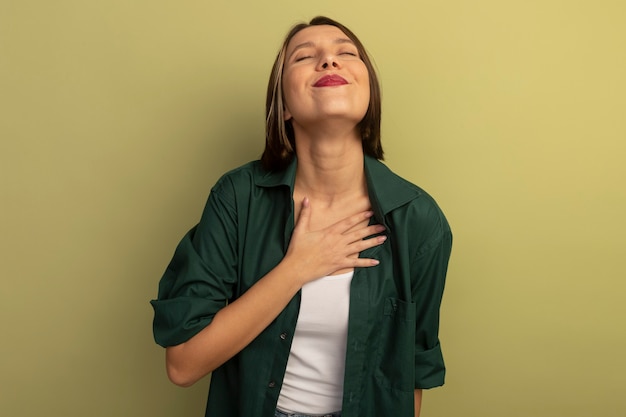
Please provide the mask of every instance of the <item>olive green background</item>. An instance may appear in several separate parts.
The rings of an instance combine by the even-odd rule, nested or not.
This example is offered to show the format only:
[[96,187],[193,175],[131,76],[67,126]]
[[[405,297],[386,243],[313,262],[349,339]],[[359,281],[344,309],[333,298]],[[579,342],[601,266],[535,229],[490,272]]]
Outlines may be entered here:
[[152,343],[150,299],[156,295],[157,283],[179,239],[198,219],[210,188],[222,172],[259,156],[263,145],[264,94],[271,64],[285,32],[293,23],[324,13],[345,23],[359,35],[377,63],[383,87],[383,140],[389,166],[430,192],[445,210],[456,236],[442,312],[441,338],[448,367],[447,386],[424,393],[423,417],[620,417],[626,415],[626,304],[626,163],[626,4],[621,0],[559,0],[322,1],[308,3],[291,1],[1,0],[0,7],[0,250],[1,264],[0,319],[0,415],[16,417],[202,416],[208,379],[187,390],[175,387],[166,380],[162,349]]

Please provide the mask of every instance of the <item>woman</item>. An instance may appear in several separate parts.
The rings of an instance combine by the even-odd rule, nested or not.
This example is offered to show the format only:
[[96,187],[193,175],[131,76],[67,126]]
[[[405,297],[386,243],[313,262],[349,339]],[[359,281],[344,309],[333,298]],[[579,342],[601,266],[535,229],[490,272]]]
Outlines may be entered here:
[[266,147],[262,158],[225,174],[212,189],[200,223],[182,239],[160,283],[158,299],[153,301],[155,340],[166,349],[167,376],[177,385],[188,386],[212,372],[206,415],[213,417],[331,416],[354,417],[419,416],[422,389],[442,385],[445,371],[438,338],[439,310],[451,244],[451,232],[442,212],[424,191],[395,175],[379,161],[383,155],[380,143],[380,93],[376,75],[362,44],[350,30],[329,18],[317,17],[308,24],[297,25],[289,32],[275,62],[268,89]]

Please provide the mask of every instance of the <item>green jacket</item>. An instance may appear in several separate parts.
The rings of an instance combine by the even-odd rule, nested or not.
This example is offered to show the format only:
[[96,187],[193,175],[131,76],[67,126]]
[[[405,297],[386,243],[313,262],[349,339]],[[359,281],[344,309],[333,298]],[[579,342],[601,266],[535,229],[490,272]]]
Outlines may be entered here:
[[[397,176],[376,159],[366,156],[364,164],[369,194],[375,221],[385,225],[388,239],[384,244],[365,251],[362,256],[380,260],[379,266],[355,270],[351,286],[342,417],[413,417],[413,391],[417,388],[430,388],[444,384],[445,369],[438,337],[439,312],[452,240],[449,224],[433,199],[421,189]],[[154,308],[154,333],[156,342],[163,346],[177,345],[189,339],[209,324],[218,310],[241,295],[282,260],[288,247],[294,224],[292,195],[297,161],[293,162],[284,172],[266,172],[256,160],[224,175],[213,188],[200,221],[181,241],[159,284],[158,299],[151,302]],[[273,417],[288,358],[299,309],[300,297],[299,292],[275,320],[245,349],[213,372],[206,413],[209,417]]]

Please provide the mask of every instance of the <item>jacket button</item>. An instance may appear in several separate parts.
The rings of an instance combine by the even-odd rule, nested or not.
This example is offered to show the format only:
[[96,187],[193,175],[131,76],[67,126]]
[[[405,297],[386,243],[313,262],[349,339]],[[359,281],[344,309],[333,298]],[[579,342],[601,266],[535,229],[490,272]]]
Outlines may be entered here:
[[280,339],[285,340],[286,340],[287,336],[287,333],[281,333],[280,335]]
[[274,388],[276,384],[274,381],[271,381],[268,385],[269,388]]

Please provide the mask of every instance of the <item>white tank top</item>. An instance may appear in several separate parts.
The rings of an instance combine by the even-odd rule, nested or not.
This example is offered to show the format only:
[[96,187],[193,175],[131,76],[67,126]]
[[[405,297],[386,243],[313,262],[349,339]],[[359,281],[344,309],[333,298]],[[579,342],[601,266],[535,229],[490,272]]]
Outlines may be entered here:
[[342,404],[350,292],[350,286],[354,271],[347,273],[324,277],[306,284],[302,288],[300,309],[285,375],[277,406],[280,410],[290,413],[323,414],[342,410]]

